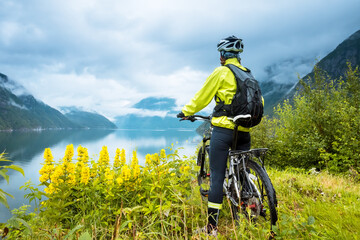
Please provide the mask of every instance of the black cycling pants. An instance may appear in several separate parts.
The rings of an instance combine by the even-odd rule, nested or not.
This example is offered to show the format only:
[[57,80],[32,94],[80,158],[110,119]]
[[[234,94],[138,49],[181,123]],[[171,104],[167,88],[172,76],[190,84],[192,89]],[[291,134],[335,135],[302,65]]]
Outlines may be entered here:
[[[208,202],[214,203],[221,204],[223,200],[223,183],[224,181],[229,149],[232,147],[233,135],[233,130],[219,127],[213,127],[210,144],[210,151],[209,155],[210,159],[210,189],[208,197]],[[249,132],[239,132],[238,133],[237,150],[249,150],[251,145],[250,134]]]

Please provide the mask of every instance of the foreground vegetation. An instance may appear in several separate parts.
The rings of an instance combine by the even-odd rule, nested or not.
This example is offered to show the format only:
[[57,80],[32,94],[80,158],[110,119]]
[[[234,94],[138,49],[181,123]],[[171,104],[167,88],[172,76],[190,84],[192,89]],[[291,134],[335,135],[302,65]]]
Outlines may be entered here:
[[[44,165],[40,171],[42,175],[40,179],[45,188],[39,188],[28,182],[22,187],[31,191],[27,196],[30,201],[35,203],[37,207],[34,213],[29,213],[26,206],[13,210],[13,216],[0,229],[9,230],[7,234],[8,239],[174,239],[206,239],[206,237],[193,233],[199,228],[206,224],[207,204],[201,199],[196,182],[196,171],[198,170],[193,157],[179,157],[177,151],[173,149],[162,150],[158,153],[146,156],[146,163],[144,167],[139,166],[135,150],[131,158],[126,161],[124,151],[117,150],[115,158],[110,160],[106,147],[102,149],[98,160],[89,159],[86,148],[79,146],[75,157],[73,146],[69,145],[63,158],[54,163],[50,148],[44,151]],[[360,220],[360,184],[349,177],[333,175],[326,172],[307,172],[297,169],[280,170],[267,169],[276,189],[279,203],[279,221],[274,230],[277,235],[276,239],[355,239],[359,236]],[[232,222],[228,205],[225,198],[225,207],[220,218],[219,239],[263,239],[269,236],[269,229],[259,229],[253,224],[243,219],[239,227]]]
[[268,147],[271,151],[268,159],[271,166],[275,166],[283,168],[288,167],[298,167],[309,169],[314,167],[336,173],[350,173],[359,176],[360,168],[360,80],[358,67],[353,69],[348,63],[348,70],[345,74],[344,78],[336,79],[331,79],[328,74],[315,66],[314,77],[310,79],[300,80],[301,86],[299,90],[299,94],[291,101],[286,101],[274,109],[274,117],[265,119],[259,127],[254,128],[253,135],[253,146],[263,147],[264,146]]

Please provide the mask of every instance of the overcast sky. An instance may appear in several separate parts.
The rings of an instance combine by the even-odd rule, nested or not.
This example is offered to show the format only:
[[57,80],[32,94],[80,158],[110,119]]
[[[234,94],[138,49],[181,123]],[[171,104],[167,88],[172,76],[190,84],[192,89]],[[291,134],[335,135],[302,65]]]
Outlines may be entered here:
[[216,45],[220,39],[233,34],[242,38],[245,45],[241,64],[251,69],[258,81],[267,81],[269,66],[279,72],[278,76],[272,72],[272,79],[281,82],[296,81],[298,72],[301,76],[310,71],[317,58],[322,58],[353,33],[360,29],[360,0],[354,0],[260,0],[243,1],[235,0],[207,1],[185,0],[178,1],[164,0],[75,0],[71,1],[55,0],[0,0],[0,71],[21,84],[34,96],[53,107],[66,106],[77,106],[103,114],[109,118],[122,114],[137,111],[130,107],[141,99],[151,96],[176,98],[179,107],[186,103],[202,85],[206,78],[219,64],[219,54],[216,49]]

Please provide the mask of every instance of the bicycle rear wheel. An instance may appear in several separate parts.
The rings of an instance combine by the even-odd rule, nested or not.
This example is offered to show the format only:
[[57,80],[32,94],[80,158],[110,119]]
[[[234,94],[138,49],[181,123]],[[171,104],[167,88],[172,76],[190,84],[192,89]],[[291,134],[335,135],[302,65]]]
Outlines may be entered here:
[[[237,206],[231,201],[231,208],[233,216],[236,221],[240,220],[240,214],[247,219],[252,221],[257,225],[265,229],[272,226],[276,224],[278,218],[277,215],[277,202],[275,190],[267,173],[259,164],[252,160],[248,159],[246,162],[246,169],[244,170],[242,165],[238,170],[239,174],[237,174],[238,179],[237,185],[239,188],[240,196],[239,200],[236,194],[236,185],[232,183],[231,190],[231,194],[237,205]],[[248,174],[249,178],[244,177],[246,171]]]
[[209,145],[205,145],[205,149],[202,148],[204,147],[200,147],[198,154],[197,161],[197,165],[200,166],[200,170],[198,176],[198,183],[200,187],[200,192],[203,197],[207,197],[208,195],[209,190],[210,186],[210,169],[209,150]]

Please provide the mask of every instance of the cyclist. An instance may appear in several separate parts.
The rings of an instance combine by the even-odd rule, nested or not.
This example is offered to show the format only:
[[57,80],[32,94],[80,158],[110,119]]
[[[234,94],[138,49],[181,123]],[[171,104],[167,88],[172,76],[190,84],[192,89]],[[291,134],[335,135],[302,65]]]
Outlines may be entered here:
[[[246,71],[247,69],[241,65],[241,61],[240,54],[243,50],[244,45],[241,39],[234,36],[230,36],[221,40],[217,45],[217,49],[220,53],[220,62],[222,66],[216,68],[206,80],[203,86],[187,104],[183,107],[181,112],[176,116],[185,119],[189,116],[193,115],[207,106],[215,96],[216,105],[222,101],[226,104],[230,104],[237,88],[235,77],[229,68],[223,65],[232,64]],[[219,214],[222,206],[223,198],[223,184],[225,176],[225,171],[227,162],[228,150],[232,146],[234,123],[226,116],[213,117],[211,121],[213,128],[210,144],[210,150],[209,154],[210,160],[210,188],[208,198],[208,224],[202,229],[213,236],[217,234],[217,230]],[[237,150],[250,150],[250,129],[239,126],[238,131],[238,135]]]

